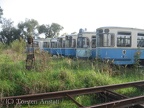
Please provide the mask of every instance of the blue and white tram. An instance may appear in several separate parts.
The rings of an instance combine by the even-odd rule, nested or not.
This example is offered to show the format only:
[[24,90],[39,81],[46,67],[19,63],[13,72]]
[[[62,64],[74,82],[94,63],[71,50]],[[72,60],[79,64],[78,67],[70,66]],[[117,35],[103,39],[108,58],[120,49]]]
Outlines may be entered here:
[[119,27],[101,27],[96,30],[96,35],[97,39],[96,43],[97,43],[96,53],[96,57],[101,59],[104,60],[112,61],[114,64],[123,65],[128,65],[133,64],[135,63],[136,55],[138,55],[140,60],[143,61],[144,61],[144,30],[142,29],[131,28]]
[[96,56],[96,33],[94,32],[89,32],[85,31],[82,29],[80,29],[78,35],[77,43],[76,56],[78,58],[95,58]]
[[76,46],[77,38],[77,34],[69,34],[71,35],[66,35],[65,38],[65,56],[68,57],[76,57],[76,50],[77,44]]

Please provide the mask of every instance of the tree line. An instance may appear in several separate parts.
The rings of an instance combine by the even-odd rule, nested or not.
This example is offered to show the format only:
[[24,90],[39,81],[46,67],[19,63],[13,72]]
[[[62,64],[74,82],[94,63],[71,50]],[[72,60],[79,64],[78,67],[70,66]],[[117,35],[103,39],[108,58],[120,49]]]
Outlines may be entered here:
[[12,42],[17,39],[21,39],[19,38],[25,39],[29,36],[40,38],[39,37],[40,34],[45,34],[45,38],[50,38],[56,36],[58,36],[60,31],[63,30],[63,27],[59,24],[58,23],[46,24],[39,25],[38,21],[34,19],[25,19],[25,21],[22,21],[17,24],[17,26],[12,25],[15,23],[10,19],[7,19],[2,17],[3,13],[3,10],[0,6],[0,25],[1,23],[0,32],[0,42],[10,45],[9,44]]

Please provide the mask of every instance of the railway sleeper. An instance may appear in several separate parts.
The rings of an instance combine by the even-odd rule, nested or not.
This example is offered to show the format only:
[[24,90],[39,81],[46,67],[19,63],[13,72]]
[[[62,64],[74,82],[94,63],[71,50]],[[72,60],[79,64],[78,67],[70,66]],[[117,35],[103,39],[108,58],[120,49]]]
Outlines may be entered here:
[[[104,92],[100,92],[99,94],[101,99],[101,102],[109,102],[123,99],[127,99],[128,97],[117,93],[109,90],[105,90]],[[131,107],[127,107],[130,108],[144,108],[144,104],[137,104],[139,105],[135,105]]]
[[135,87],[143,91],[144,91],[144,84],[140,84],[142,85],[135,85]]
[[73,97],[68,94],[66,94],[67,97],[73,101],[76,105],[80,107],[85,107],[79,103],[75,100],[74,101]]
[[99,94],[102,101],[103,102],[108,102],[116,100],[124,99],[128,98],[127,97],[117,93],[107,90],[103,91],[105,92],[102,92]]

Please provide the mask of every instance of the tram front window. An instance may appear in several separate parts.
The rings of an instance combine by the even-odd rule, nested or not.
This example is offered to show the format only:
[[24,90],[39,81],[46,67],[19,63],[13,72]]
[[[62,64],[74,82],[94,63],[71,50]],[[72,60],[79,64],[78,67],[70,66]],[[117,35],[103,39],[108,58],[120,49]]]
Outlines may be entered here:
[[59,38],[58,41],[58,48],[62,48],[62,40],[63,42],[62,38]]
[[75,48],[76,46],[76,39],[73,39],[72,42],[72,47]]
[[92,36],[92,39],[91,44],[92,48],[96,48],[96,36]]
[[52,49],[53,48],[57,48],[57,43],[55,42],[51,42]]
[[113,47],[115,44],[114,34],[106,33],[99,33],[98,36],[98,47]]
[[77,41],[77,47],[80,48],[88,48],[90,46],[90,42],[89,38],[85,37],[79,37]]
[[43,47],[48,48],[49,48],[49,43],[48,42],[44,42],[43,45]]
[[34,41],[34,47],[39,47],[39,43],[36,41]]
[[71,46],[69,45],[69,43],[70,45],[69,40],[65,40],[65,47],[68,48]]

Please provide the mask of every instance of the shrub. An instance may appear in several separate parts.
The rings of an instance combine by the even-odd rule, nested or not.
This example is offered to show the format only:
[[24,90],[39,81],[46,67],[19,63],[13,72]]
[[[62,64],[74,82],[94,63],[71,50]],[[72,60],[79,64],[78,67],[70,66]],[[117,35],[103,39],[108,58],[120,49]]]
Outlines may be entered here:
[[12,50],[17,51],[15,52],[20,53],[24,52],[26,44],[24,40],[21,38],[19,39],[21,40],[16,40],[11,43],[11,46]]

